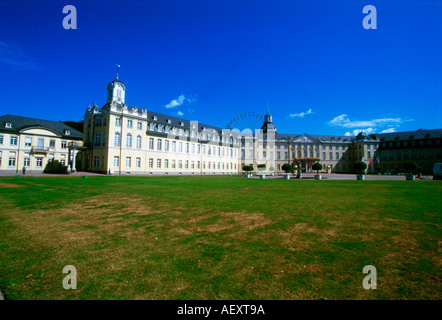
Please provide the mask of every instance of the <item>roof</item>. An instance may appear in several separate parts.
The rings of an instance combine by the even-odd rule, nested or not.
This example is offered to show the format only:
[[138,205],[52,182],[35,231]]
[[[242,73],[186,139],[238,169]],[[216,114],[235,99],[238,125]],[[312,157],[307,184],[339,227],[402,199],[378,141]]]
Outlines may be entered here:
[[[192,122],[198,122],[198,132],[203,131],[203,127],[207,130],[214,129],[220,136],[223,132],[223,130],[229,130],[218,127],[201,123],[200,124],[197,120],[193,121],[180,118],[151,111],[147,111],[147,121],[167,126],[180,127],[184,129],[189,129]],[[137,111],[142,110],[136,107],[132,107],[125,105],[128,111],[133,111],[135,115]],[[122,110],[120,109],[124,104],[117,104],[117,110]],[[104,109],[110,105],[107,103],[101,108]],[[179,125],[183,122],[183,126]],[[156,120],[153,118],[156,117]],[[167,121],[170,120],[170,123]]]
[[429,130],[425,130],[407,131],[403,132],[383,133],[375,134],[379,140],[384,141],[408,140],[413,139],[423,139],[442,138],[442,129],[431,129]]
[[[38,119],[25,117],[6,114],[8,115],[0,116],[0,131],[3,132],[19,133],[23,129],[31,127],[39,127],[43,128],[48,129],[58,134],[64,138],[79,139],[83,139],[83,134],[75,129],[63,123],[58,121],[54,121]],[[6,128],[6,123],[11,123],[11,128]],[[70,135],[66,135],[66,130],[70,131]]]
[[354,136],[338,135],[324,135],[304,134],[276,134],[276,138],[279,140],[290,140],[305,136],[311,138],[320,142],[329,142],[333,143],[340,142],[351,142],[353,141],[355,137]]

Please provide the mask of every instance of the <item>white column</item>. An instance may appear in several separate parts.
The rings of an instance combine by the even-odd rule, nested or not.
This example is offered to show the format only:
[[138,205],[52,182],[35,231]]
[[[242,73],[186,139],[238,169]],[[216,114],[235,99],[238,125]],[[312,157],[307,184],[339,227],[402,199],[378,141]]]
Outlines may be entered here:
[[76,161],[76,149],[72,149],[73,154],[72,167],[71,172],[75,172],[76,171],[75,167]]

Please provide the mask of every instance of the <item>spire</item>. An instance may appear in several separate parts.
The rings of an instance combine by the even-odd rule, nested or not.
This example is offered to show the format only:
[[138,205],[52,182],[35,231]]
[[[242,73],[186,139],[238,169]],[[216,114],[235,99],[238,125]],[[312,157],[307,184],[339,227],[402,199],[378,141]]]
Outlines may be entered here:
[[120,66],[118,63],[116,66],[117,68],[116,72],[117,70],[116,76],[116,80],[118,80],[118,73]]
[[265,134],[266,132],[267,134],[268,129],[274,130],[275,134],[276,132],[276,128],[273,123],[272,117],[269,111],[269,109],[267,113],[264,117],[264,122],[261,128]]

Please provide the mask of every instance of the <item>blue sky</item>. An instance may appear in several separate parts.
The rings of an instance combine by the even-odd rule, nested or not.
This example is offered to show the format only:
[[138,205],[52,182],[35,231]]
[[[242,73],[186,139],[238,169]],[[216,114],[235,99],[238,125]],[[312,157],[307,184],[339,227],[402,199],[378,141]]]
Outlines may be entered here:
[[[100,107],[106,103],[106,85],[115,78],[117,64],[121,65],[118,78],[126,85],[126,104],[224,128],[235,115],[248,112],[266,113],[269,108],[279,133],[351,134],[363,129],[366,133],[442,128],[442,1],[431,0],[365,1],[351,0],[265,1],[233,0],[195,1],[113,1],[23,1],[1,0],[0,8],[0,114],[12,114],[54,120],[81,120],[88,105],[95,103]],[[362,10],[365,5],[375,5],[377,15],[377,30],[365,30],[362,25],[365,15]],[[62,23],[64,18],[63,7],[69,4],[77,8],[77,29],[64,30]]]

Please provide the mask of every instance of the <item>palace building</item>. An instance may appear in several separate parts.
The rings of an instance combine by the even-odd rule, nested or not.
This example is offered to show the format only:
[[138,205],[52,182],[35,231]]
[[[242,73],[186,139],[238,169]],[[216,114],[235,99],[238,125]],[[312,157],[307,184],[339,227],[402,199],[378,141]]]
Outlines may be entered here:
[[282,164],[289,163],[297,170],[310,173],[312,164],[319,161],[323,166],[323,173],[354,173],[354,165],[357,160],[367,162],[369,172],[401,172],[403,163],[407,161],[416,161],[424,173],[431,173],[434,162],[442,162],[441,151],[442,129],[366,135],[362,133],[356,136],[336,135],[290,134],[278,133],[271,114],[267,111],[261,127],[240,131],[234,128],[225,129],[133,107],[126,105],[126,87],[118,78],[118,74],[107,86],[107,102],[100,108],[94,105],[85,111],[83,134],[59,122],[7,115],[0,117],[0,172],[20,171],[23,167],[35,172],[48,170],[57,162],[71,171],[88,171],[108,174],[177,175],[240,174],[244,165],[252,165],[257,172],[258,165],[265,165],[264,173],[282,173]]
[[0,117],[0,172],[21,172],[24,166],[28,172],[41,172],[45,171],[50,172],[55,168],[58,163],[61,166],[68,166],[71,161],[76,162],[78,150],[82,145],[82,133],[60,122],[37,119],[11,115],[5,115]]

